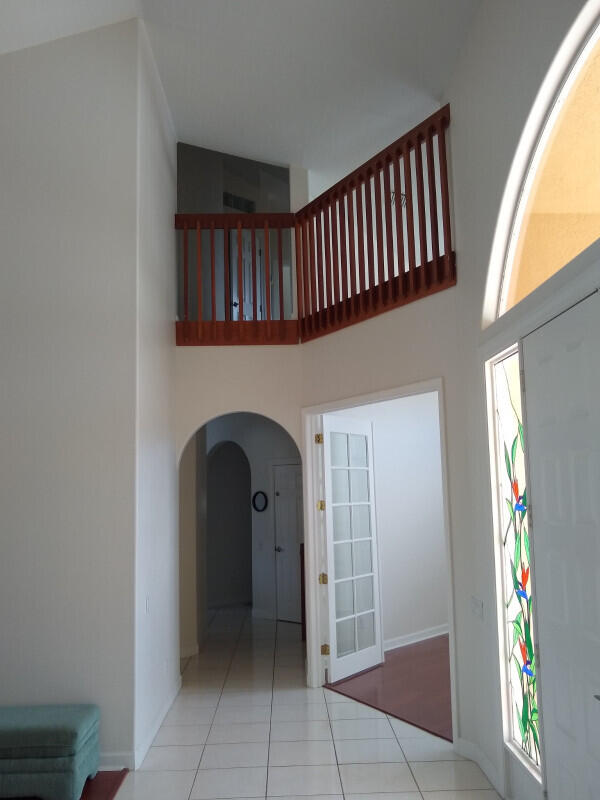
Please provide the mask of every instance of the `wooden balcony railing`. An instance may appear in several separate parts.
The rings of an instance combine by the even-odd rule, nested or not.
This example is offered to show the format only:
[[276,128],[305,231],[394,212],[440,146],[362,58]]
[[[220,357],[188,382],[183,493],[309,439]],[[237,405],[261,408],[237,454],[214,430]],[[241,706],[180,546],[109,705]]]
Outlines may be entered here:
[[310,340],[450,287],[456,284],[456,263],[452,245],[445,133],[451,119],[447,105],[311,202],[296,214],[177,214],[175,227],[182,232],[183,281],[180,320],[177,324],[177,344],[230,344],[293,343]]
[[177,344],[295,344],[299,342],[299,332],[293,259],[295,216],[289,213],[251,214],[176,214],[175,228],[182,231],[181,240],[183,275],[181,306],[183,318],[177,322]]

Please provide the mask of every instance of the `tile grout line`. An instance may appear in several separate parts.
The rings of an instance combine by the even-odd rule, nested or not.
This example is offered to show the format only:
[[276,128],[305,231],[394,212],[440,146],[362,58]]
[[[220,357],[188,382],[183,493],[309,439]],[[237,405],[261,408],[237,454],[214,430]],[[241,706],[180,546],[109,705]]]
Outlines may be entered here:
[[[223,679],[219,696],[210,724],[200,758],[188,796],[188,800],[191,800],[191,795],[198,776],[202,759],[205,752],[208,741],[221,700],[226,682],[229,674],[231,670],[231,666],[240,641],[245,622],[245,618],[242,622],[233,646],[228,666]],[[209,629],[217,617],[217,613],[215,613],[209,626]]]
[[396,732],[393,725],[392,725],[388,715],[386,715],[387,718],[394,735],[395,740],[396,740],[405,759],[405,762],[409,770],[417,788],[417,790],[421,798],[424,800],[424,797],[418,782],[408,759]]
[[333,732],[332,722],[329,709],[329,705],[324,691],[323,689],[323,694],[325,702],[329,724],[336,763],[342,796],[344,799],[346,795],[343,784],[342,779],[340,766],[337,752],[337,748]]
[[273,703],[275,678],[275,669],[277,654],[278,626],[278,621],[275,619],[275,635],[273,645],[273,662],[272,669],[271,692],[271,700],[269,720],[269,731],[267,753],[267,768],[265,788],[265,800],[267,797],[269,776],[270,762],[271,731],[272,725]]

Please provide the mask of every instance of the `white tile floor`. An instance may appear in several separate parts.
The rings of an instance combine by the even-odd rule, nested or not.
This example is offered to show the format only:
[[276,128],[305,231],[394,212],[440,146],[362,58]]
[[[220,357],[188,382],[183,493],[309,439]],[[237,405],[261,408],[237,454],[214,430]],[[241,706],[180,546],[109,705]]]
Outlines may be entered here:
[[304,688],[304,651],[298,625],[252,619],[246,610],[223,610],[214,615],[202,653],[185,664],[182,687],[139,771],[128,774],[116,800],[201,800],[267,798],[331,800],[500,800],[477,765],[455,755],[451,744],[328,690]]

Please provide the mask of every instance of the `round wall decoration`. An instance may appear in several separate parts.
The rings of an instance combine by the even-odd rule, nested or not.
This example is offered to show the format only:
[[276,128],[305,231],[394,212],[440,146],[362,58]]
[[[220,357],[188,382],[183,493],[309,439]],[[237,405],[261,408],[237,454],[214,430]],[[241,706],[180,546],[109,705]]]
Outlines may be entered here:
[[265,511],[268,505],[268,498],[265,492],[261,491],[256,491],[252,498],[252,505],[255,511],[260,512]]

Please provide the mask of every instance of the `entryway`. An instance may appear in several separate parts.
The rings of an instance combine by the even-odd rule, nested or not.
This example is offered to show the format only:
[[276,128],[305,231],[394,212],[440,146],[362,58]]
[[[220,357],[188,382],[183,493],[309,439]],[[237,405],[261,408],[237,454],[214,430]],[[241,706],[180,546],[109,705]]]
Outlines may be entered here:
[[306,480],[315,510],[309,509],[307,531],[308,565],[317,573],[316,589],[307,582],[318,621],[317,640],[311,632],[311,644],[322,656],[312,668],[323,676],[329,688],[407,721],[441,737],[452,740],[452,616],[449,543],[446,495],[441,381],[431,382],[305,410],[307,445],[310,450]]
[[254,619],[281,620],[296,624],[301,637],[302,607],[301,603],[302,481],[300,453],[291,436],[273,420],[258,414],[240,412],[221,416],[203,425],[185,446],[180,463],[180,605],[181,657],[185,659],[201,651],[211,621],[216,613],[223,615],[226,609],[248,609]]

